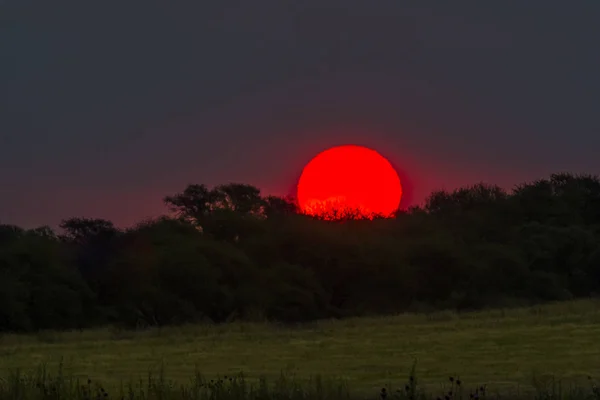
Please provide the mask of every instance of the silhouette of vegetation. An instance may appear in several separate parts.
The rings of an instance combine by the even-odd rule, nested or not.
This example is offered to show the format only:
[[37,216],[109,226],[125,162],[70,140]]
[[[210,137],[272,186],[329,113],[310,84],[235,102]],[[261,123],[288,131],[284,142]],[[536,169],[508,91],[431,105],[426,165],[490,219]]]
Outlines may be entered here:
[[0,331],[28,331],[81,328],[109,324],[127,327],[141,327],[200,322],[264,319],[289,323],[364,315],[380,315],[419,310],[474,310],[483,308],[527,305],[548,301],[596,296],[600,291],[600,179],[588,175],[554,174],[548,178],[518,186],[509,192],[493,185],[479,184],[450,191],[433,192],[423,205],[399,212],[392,218],[366,218],[351,210],[337,210],[335,215],[303,216],[291,199],[262,196],[258,188],[243,184],[228,184],[209,188],[204,185],[190,185],[181,192],[164,197],[172,215],[145,221],[130,229],[118,229],[110,221],[75,217],[61,222],[59,234],[46,227],[29,230],[7,225],[0,225]]

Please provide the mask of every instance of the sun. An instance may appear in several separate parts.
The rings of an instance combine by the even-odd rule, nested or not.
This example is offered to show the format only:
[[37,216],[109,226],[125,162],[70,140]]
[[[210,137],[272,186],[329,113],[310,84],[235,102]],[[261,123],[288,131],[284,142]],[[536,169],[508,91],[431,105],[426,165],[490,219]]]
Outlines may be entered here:
[[303,169],[297,188],[297,200],[300,208],[305,214],[331,216],[343,210],[357,212],[362,216],[369,216],[376,214],[388,217],[398,209],[402,195],[402,187],[398,174],[388,160],[376,151],[362,146],[352,145],[345,145],[331,148],[322,152],[313,158]]

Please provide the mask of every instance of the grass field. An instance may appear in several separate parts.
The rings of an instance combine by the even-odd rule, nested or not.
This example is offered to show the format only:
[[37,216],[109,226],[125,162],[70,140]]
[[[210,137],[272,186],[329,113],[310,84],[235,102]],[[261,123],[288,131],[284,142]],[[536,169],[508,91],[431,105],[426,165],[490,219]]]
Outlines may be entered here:
[[417,374],[422,382],[435,389],[451,375],[460,377],[466,385],[486,384],[492,389],[501,390],[530,387],[534,374],[542,378],[550,375],[573,382],[587,381],[589,376],[600,378],[600,302],[590,300],[555,304],[531,308],[463,314],[441,313],[426,315],[405,315],[383,318],[361,318],[338,321],[325,321],[296,328],[286,328],[263,324],[233,324],[221,326],[189,326],[139,332],[125,332],[108,329],[79,332],[45,332],[34,336],[18,335],[0,335],[0,376],[15,368],[30,370],[45,362],[51,368],[62,360],[67,374],[102,382],[107,387],[114,386],[123,380],[144,378],[150,369],[156,371],[164,365],[166,377],[185,384],[197,369],[209,379],[218,375],[232,375],[242,371],[250,378],[263,375],[273,380],[283,372],[302,379],[319,374],[326,378],[346,378],[351,388],[360,392],[370,392],[390,383],[403,387],[413,362],[417,361]]

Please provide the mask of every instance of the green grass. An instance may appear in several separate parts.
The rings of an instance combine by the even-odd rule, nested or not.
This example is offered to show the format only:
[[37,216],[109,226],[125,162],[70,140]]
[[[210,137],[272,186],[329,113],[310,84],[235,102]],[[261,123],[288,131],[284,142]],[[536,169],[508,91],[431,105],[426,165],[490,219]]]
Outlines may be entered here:
[[403,387],[414,360],[420,381],[430,390],[438,390],[440,383],[447,383],[449,375],[458,377],[469,386],[485,384],[492,390],[531,390],[532,378],[543,380],[553,376],[568,383],[588,385],[588,376],[600,377],[600,302],[591,300],[562,303],[523,309],[492,311],[459,315],[451,312],[426,315],[406,315],[382,318],[359,318],[340,321],[325,321],[296,328],[286,328],[265,324],[232,324],[220,326],[185,326],[137,332],[129,332],[107,329],[78,332],[46,332],[35,335],[0,335],[0,377],[16,369],[30,370],[45,362],[51,369],[63,361],[66,375],[102,382],[105,387],[118,387],[122,381],[137,380],[164,367],[166,376],[176,383],[188,383],[197,370],[209,379],[221,375],[235,375],[243,371],[250,380],[262,375],[272,381],[280,377],[282,371],[300,381],[319,374],[326,380],[342,378],[358,393],[370,393],[390,384]]

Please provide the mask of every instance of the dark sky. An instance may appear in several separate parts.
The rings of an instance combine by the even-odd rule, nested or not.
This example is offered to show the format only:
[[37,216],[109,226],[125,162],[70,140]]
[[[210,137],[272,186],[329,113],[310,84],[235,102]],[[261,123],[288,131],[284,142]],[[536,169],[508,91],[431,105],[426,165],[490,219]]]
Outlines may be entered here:
[[260,0],[178,1],[120,0],[96,1],[0,0],[0,221],[28,227],[43,224],[56,225],[63,217],[80,216],[109,218],[122,226],[164,211],[162,196],[182,190],[187,183],[219,184],[233,181],[255,184],[266,193],[286,194],[293,186],[304,164],[320,151],[336,144],[362,144],[380,151],[410,179],[411,202],[420,203],[431,190],[484,181],[508,187],[560,171],[600,173],[600,0],[434,1],[368,0]]

